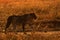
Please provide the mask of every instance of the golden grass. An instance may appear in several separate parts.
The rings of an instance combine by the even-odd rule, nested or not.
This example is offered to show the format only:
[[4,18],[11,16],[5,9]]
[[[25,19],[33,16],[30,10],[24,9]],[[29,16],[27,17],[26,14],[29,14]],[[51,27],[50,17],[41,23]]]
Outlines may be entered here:
[[0,40],[60,40],[60,32],[46,32],[48,33],[43,32],[39,32],[31,33],[31,31],[29,35],[27,31],[27,35],[26,35],[22,33],[18,32],[18,34],[16,34],[13,32],[8,32],[7,34],[1,33],[0,34]]

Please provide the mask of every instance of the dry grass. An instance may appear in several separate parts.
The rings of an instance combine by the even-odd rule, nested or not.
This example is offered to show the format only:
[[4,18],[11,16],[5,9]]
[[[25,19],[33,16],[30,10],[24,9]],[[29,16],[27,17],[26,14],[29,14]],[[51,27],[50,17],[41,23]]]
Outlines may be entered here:
[[[60,32],[46,32],[48,33],[42,32],[34,32],[36,33],[27,32],[27,35],[26,35],[22,33],[18,32],[18,34],[15,34],[14,32],[10,32],[6,34],[2,33],[0,33],[0,40],[60,40]],[[28,34],[29,33],[31,34]]]

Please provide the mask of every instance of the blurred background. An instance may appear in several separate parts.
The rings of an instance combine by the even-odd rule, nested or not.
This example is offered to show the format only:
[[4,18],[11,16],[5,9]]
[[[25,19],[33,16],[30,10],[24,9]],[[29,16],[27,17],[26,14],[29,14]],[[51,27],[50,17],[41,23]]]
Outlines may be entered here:
[[[37,18],[37,22],[33,25],[35,30],[38,31],[49,31],[56,30],[54,31],[59,30],[60,30],[59,28],[60,28],[60,21],[59,21],[60,19],[60,1],[58,0],[0,0],[0,31],[3,31],[5,28],[5,26],[7,22],[7,18],[12,15],[20,15],[20,16],[24,14],[28,14],[34,12],[36,14]],[[26,30],[31,30],[31,27],[30,29],[29,25],[26,25]],[[52,22],[51,21],[54,20],[58,20],[59,22],[58,22],[55,24]],[[22,30],[21,26],[17,26],[17,29],[15,30]],[[12,26],[7,29],[11,31],[12,31]],[[59,26],[58,27],[58,25],[59,25]],[[34,29],[32,29],[32,30],[33,30]]]

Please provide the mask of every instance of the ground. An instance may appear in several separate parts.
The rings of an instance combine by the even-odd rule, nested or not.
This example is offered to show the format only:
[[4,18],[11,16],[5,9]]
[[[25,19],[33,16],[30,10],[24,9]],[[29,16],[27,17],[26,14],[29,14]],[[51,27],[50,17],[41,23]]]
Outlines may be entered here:
[[0,40],[60,40],[60,31],[54,31],[50,32],[27,32],[26,36],[23,32],[17,32],[17,34],[16,34],[13,32],[8,32],[7,34],[3,33],[0,33]]

